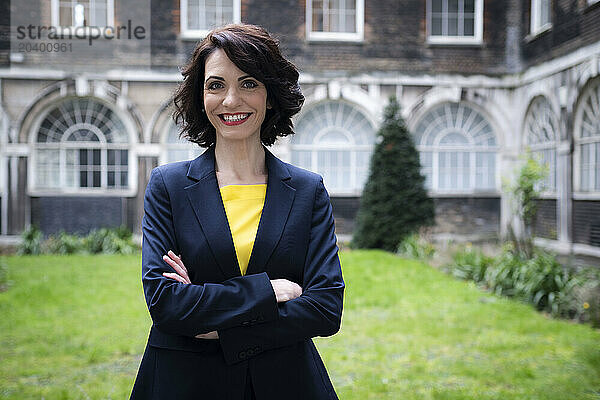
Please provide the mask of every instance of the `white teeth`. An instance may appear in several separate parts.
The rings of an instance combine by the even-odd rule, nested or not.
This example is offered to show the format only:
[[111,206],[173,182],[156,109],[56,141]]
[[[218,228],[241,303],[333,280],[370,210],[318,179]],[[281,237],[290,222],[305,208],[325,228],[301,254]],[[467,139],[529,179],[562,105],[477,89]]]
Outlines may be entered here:
[[234,115],[224,115],[223,117],[225,121],[229,122],[233,122],[242,120],[248,117],[249,114],[236,114]]

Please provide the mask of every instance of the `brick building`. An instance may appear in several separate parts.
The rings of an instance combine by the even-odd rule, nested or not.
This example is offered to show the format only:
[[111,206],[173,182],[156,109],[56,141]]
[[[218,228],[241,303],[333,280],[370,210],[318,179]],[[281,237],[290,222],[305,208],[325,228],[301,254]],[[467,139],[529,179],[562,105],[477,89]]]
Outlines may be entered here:
[[177,140],[177,127],[170,121],[170,97],[180,78],[178,68],[185,63],[195,45],[214,24],[240,21],[262,25],[279,38],[285,54],[299,67],[306,104],[295,122],[297,135],[277,143],[272,150],[284,159],[322,174],[331,196],[339,234],[350,233],[382,112],[390,95],[397,95],[420,154],[428,188],[436,204],[436,234],[473,240],[501,236],[512,217],[507,195],[502,190],[502,182],[519,164],[519,157],[527,148],[539,156],[549,167],[535,227],[540,243],[561,252],[600,257],[600,23],[600,1],[587,0],[198,0],[27,0],[4,2],[0,17],[0,238],[8,239],[33,223],[49,234],[62,229],[82,233],[94,227],[124,224],[140,232],[143,193],[151,168],[161,163],[194,157],[201,150]]

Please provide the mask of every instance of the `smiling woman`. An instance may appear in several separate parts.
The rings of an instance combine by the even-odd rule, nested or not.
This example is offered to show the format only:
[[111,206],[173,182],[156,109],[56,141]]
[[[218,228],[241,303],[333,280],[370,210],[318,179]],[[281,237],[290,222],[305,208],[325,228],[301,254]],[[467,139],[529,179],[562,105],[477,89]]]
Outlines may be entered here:
[[[214,75],[207,72],[209,57],[216,53],[221,55],[215,61],[220,61],[235,67],[235,73],[242,73],[236,78],[250,78],[239,83],[239,87],[249,89],[253,82],[266,90],[268,105],[261,127],[261,142],[268,146],[273,144],[277,138],[293,134],[291,117],[299,112],[304,101],[298,82],[299,75],[295,66],[283,57],[278,46],[278,42],[263,29],[254,25],[236,24],[213,30],[196,48],[189,63],[182,72],[184,81],[174,96],[175,111],[174,118],[177,124],[182,123],[182,136],[203,147],[208,147],[215,143],[215,127],[208,114],[204,112],[207,79]],[[212,88],[225,87],[222,75],[220,79],[211,80]]]
[[189,64],[183,71],[184,79],[175,96],[175,121],[182,124],[182,137],[209,149],[194,160],[163,165],[153,170],[145,195],[143,224],[142,279],[146,300],[153,324],[132,393],[131,399],[297,399],[330,400],[338,398],[311,338],[334,335],[340,328],[344,287],[336,242],[331,204],[321,176],[283,162],[263,147],[273,144],[278,137],[293,134],[291,117],[299,111],[304,99],[298,84],[298,70],[280,54],[277,42],[262,28],[238,23],[214,30],[198,45]]
[[210,122],[215,128],[218,142],[224,143],[230,140],[246,140],[252,142],[260,142],[261,125],[265,118],[267,103],[267,92],[264,84],[242,71],[230,60],[222,49],[217,49],[206,60],[205,69],[204,104],[206,114]]

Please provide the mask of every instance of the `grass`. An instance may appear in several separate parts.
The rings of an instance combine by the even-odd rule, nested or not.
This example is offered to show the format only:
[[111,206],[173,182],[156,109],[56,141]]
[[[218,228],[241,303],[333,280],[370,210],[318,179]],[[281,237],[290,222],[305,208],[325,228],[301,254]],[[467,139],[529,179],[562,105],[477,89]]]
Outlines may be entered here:
[[[527,305],[483,293],[472,284],[455,280],[420,262],[406,260],[378,251],[346,251],[341,256],[347,288],[342,329],[335,337],[315,339],[341,399],[600,399],[600,332],[583,325],[549,319]],[[0,399],[123,399],[128,397],[145,343],[150,322],[143,299],[139,273],[139,256],[42,256],[38,257],[6,257],[11,285],[0,297]]]

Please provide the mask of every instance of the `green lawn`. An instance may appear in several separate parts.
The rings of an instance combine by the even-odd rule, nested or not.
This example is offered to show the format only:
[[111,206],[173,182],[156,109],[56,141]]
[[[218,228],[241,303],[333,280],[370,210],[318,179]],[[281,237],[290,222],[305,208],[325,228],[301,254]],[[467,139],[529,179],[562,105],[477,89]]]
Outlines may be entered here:
[[[483,293],[471,284],[455,280],[426,265],[377,251],[354,251],[341,254],[347,288],[342,330],[335,337],[316,340],[341,399],[596,399],[600,399],[600,332],[589,327],[546,318],[527,305]],[[13,286],[0,296],[0,399],[124,399],[128,397],[145,343],[150,321],[143,299],[140,281],[139,256],[44,256],[40,257],[6,257]]]

